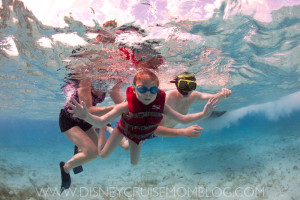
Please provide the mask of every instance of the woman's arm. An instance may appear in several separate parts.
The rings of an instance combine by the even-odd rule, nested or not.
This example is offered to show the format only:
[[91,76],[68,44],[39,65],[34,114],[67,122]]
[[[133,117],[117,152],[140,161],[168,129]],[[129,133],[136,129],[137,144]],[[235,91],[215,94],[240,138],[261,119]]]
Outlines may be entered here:
[[164,110],[164,114],[173,119],[181,123],[185,124],[200,120],[210,116],[213,110],[219,106],[215,105],[218,101],[219,100],[214,97],[213,97],[209,99],[202,112],[192,114],[184,115],[181,114],[172,109],[168,104],[166,104]]
[[[111,98],[114,102],[116,104],[122,103],[124,100],[124,99],[121,94],[121,91],[120,93],[123,84],[122,83],[118,83],[113,87],[111,92],[109,93]],[[92,106],[88,108],[88,111],[92,114],[99,116],[101,116],[107,113],[112,110],[115,106],[116,105],[112,105],[108,106],[100,106],[102,107],[96,106]]]
[[91,87],[91,83],[89,79],[83,79],[85,80],[81,80],[79,84],[79,88],[77,90],[78,92],[79,102],[83,102],[82,101],[86,104],[87,108],[90,108],[92,106],[92,102]]
[[115,104],[118,104],[124,101],[124,99],[122,95],[121,94],[121,89],[124,83],[120,82],[121,83],[117,83],[112,89],[109,94],[110,94],[111,99],[113,100]]
[[112,105],[108,106],[92,106],[88,108],[88,112],[94,115],[100,116],[104,115],[112,110],[115,106],[116,105]]
[[85,79],[80,81],[78,90],[79,102],[81,102],[83,101],[86,105],[89,113],[99,116],[101,116],[107,113],[113,109],[114,107],[114,105],[108,106],[100,106],[102,107],[92,105],[92,98],[91,83],[89,79]]

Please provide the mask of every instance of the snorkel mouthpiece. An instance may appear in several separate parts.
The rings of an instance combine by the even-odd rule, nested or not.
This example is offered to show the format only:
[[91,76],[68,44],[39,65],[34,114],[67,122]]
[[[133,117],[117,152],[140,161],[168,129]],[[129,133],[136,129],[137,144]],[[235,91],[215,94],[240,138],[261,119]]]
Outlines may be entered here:
[[189,93],[181,89],[177,88],[178,92],[184,96],[187,96]]

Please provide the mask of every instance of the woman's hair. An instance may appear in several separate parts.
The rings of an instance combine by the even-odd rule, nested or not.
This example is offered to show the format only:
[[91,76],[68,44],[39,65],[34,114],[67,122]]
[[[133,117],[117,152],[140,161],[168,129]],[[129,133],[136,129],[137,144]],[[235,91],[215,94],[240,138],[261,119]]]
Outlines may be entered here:
[[136,59],[136,63],[137,63],[136,67],[139,68],[143,68],[158,71],[159,66],[164,63],[161,55],[155,48],[159,43],[154,41],[150,42],[151,41],[147,41],[145,42],[140,44],[132,49],[135,55],[138,55]]
[[105,22],[104,24],[103,22],[103,27],[107,27],[116,28],[117,26],[117,22],[115,20],[114,18],[114,20],[110,20]]
[[138,81],[139,81],[143,82],[142,81],[146,79],[150,79],[157,83],[157,86],[159,86],[159,80],[157,76],[152,71],[148,70],[141,70],[143,71],[139,71],[135,76],[133,80],[133,83],[135,86]]

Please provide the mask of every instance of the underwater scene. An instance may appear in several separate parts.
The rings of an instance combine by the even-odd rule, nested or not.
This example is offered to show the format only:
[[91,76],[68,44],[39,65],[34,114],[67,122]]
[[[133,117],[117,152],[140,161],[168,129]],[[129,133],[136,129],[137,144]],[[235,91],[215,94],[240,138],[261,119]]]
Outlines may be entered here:
[[[0,200],[79,199],[133,199],[192,200],[196,199],[219,200],[300,200],[300,9],[300,0],[153,0],[104,0],[67,0],[62,2],[57,0],[1,0],[0,5]],[[193,75],[193,79],[186,82],[192,93],[219,94],[226,88],[232,93],[217,102],[218,106],[209,117],[186,124],[176,123],[174,133],[178,130],[186,130],[194,124],[203,128],[201,135],[197,137],[178,136],[172,137],[159,135],[143,140],[138,164],[132,164],[131,155],[119,145],[108,158],[94,157],[83,164],[81,171],[75,173],[70,169],[70,184],[62,190],[63,174],[60,162],[68,162],[74,154],[74,144],[70,135],[62,130],[61,113],[75,91],[72,82],[80,89],[86,79],[90,80],[92,90],[104,96],[94,103],[98,107],[108,107],[117,103],[112,95],[115,86],[120,84],[119,93],[126,100],[126,88],[133,85],[134,75],[144,69],[151,70],[159,78],[159,89],[168,92],[182,89],[176,77],[186,72]],[[190,115],[204,111],[207,99],[189,105],[181,104],[173,105],[174,109],[186,106]],[[112,119],[111,127],[119,126],[119,117]],[[196,82],[197,88],[191,88],[191,82]],[[78,155],[84,151],[80,149]]]

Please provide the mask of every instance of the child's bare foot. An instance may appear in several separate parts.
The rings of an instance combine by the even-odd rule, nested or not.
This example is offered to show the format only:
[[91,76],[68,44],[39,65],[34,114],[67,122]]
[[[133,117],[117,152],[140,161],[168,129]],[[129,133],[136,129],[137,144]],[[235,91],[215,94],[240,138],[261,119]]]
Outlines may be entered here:
[[112,125],[110,123],[106,125],[106,131],[110,133],[111,134],[113,130]]
[[129,142],[128,141],[124,136],[120,143],[120,145],[125,151],[129,150]]

